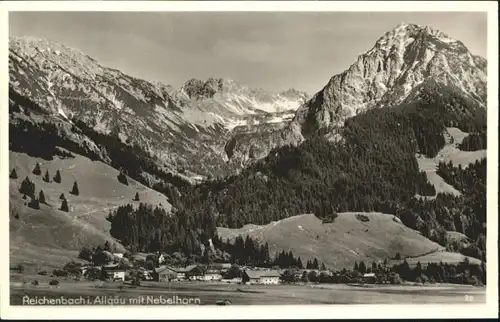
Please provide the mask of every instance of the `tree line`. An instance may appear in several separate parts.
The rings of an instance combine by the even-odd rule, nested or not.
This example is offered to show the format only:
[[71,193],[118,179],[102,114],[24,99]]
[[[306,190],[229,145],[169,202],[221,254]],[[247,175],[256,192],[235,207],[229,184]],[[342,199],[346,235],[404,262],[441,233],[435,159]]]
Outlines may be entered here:
[[481,132],[471,133],[463,139],[463,140],[458,146],[459,149],[465,151],[476,151],[480,150],[487,149],[487,135],[485,131]]

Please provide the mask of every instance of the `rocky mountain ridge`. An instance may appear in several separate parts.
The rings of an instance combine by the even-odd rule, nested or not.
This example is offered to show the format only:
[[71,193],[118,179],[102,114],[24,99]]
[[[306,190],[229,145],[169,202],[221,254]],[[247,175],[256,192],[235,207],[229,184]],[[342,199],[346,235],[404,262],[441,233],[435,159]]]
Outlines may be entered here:
[[[49,40],[26,37],[10,37],[9,46],[10,92],[16,94],[10,96],[27,98],[42,109],[46,115],[74,125],[76,119],[98,133],[115,137],[125,144],[138,147],[164,162],[164,166],[173,172],[188,170],[193,176],[224,175],[240,166],[226,163],[227,159],[223,146],[231,139],[234,128],[240,135],[255,125],[259,125],[259,131],[268,131],[266,124],[272,129],[293,117],[293,112],[306,98],[307,94],[294,90],[272,95],[261,89],[253,89],[230,80],[211,78],[204,82],[197,80],[189,80],[178,90],[168,85],[150,82],[127,75],[117,70],[105,67],[92,58],[76,50]],[[13,113],[10,120],[18,117]]]

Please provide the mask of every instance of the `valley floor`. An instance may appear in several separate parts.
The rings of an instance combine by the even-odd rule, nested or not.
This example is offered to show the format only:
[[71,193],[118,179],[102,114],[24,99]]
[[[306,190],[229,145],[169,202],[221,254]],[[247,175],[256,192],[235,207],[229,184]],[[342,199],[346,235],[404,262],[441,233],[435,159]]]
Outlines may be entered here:
[[140,298],[190,298],[199,299],[200,305],[214,305],[219,301],[228,300],[237,305],[253,305],[318,304],[433,304],[486,303],[486,288],[463,285],[435,284],[429,285],[354,285],[336,284],[274,285],[249,285],[227,284],[215,282],[206,283],[200,282],[173,282],[169,283],[143,282],[139,287],[134,287],[127,283],[117,282],[60,281],[59,287],[48,286],[48,279],[44,281],[38,277],[39,285],[35,287],[29,283],[34,279],[25,279],[25,284],[18,278],[11,278],[11,288],[10,299],[11,305],[23,305],[23,297],[72,298],[82,297],[89,300],[90,305],[97,305],[102,304],[94,301],[98,297],[102,297],[123,299],[128,306],[138,302],[130,302]]

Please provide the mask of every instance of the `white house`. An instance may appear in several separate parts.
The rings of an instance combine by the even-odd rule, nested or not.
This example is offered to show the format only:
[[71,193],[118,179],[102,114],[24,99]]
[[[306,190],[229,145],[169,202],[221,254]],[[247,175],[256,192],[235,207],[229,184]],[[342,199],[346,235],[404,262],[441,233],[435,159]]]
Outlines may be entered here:
[[107,265],[102,267],[102,271],[103,269],[108,275],[108,279],[115,280],[119,280],[124,281],[125,277],[126,269],[122,268],[117,265]]
[[203,280],[206,281],[218,281],[222,280],[222,275],[220,271],[218,270],[208,270],[203,276]]
[[244,270],[242,281],[249,284],[279,284],[281,275],[279,271],[273,270],[264,271]]
[[375,283],[376,279],[376,274],[374,273],[365,273],[363,276],[363,282],[368,283]]

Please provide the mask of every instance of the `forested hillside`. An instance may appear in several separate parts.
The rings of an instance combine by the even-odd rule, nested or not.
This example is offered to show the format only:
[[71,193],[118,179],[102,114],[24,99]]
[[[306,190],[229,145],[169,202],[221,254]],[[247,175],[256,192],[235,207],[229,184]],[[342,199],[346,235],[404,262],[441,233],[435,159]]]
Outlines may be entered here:
[[[485,234],[485,190],[475,189],[474,185],[481,185],[485,177],[485,162],[461,172],[453,171],[443,175],[444,179],[461,190],[467,191],[465,198],[439,194],[435,200],[426,201],[414,198],[416,194],[423,196],[433,196],[436,190],[427,180],[425,173],[420,171],[415,157],[417,152],[433,158],[445,144],[445,127],[453,125],[463,129],[478,129],[484,126],[483,120],[467,109],[446,110],[443,106],[449,104],[442,96],[437,100],[426,99],[418,103],[407,103],[395,108],[385,108],[370,110],[347,120],[340,132],[341,139],[337,142],[329,141],[319,134],[309,139],[298,147],[288,146],[273,150],[267,158],[245,170],[239,175],[194,186],[167,190],[177,211],[173,219],[165,219],[165,225],[176,226],[181,230],[189,227],[194,240],[204,243],[214,235],[214,227],[238,228],[249,223],[260,225],[303,213],[312,213],[327,221],[334,221],[337,212],[352,211],[377,211],[399,215],[407,226],[421,231],[423,235],[446,246],[446,230],[462,232],[475,241]],[[159,223],[142,218],[140,226],[147,230],[161,229]],[[477,258],[482,258],[483,246],[479,246],[468,253]],[[129,237],[133,232],[128,224],[122,226]],[[173,243],[184,244],[184,238]],[[116,219],[112,224],[121,226]]]

